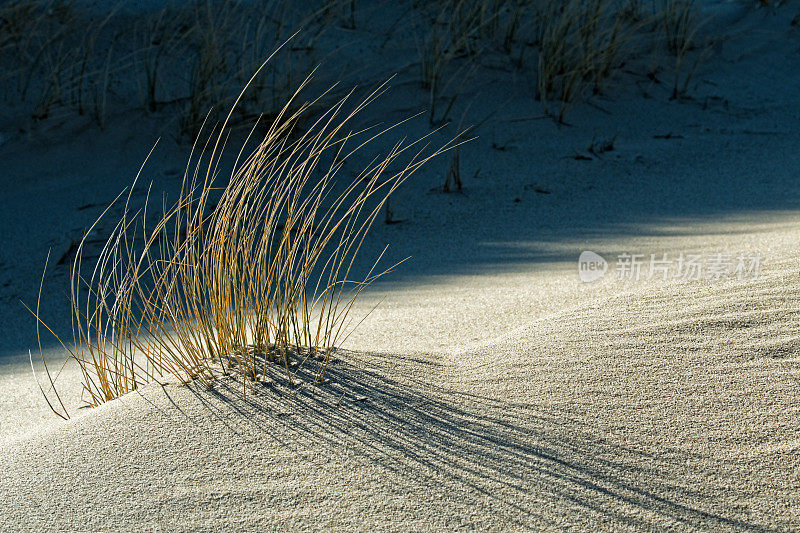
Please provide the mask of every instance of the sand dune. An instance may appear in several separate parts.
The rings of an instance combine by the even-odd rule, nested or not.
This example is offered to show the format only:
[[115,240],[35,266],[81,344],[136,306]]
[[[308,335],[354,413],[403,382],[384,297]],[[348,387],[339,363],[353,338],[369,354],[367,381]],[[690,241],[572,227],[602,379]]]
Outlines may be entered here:
[[[371,287],[354,310],[366,319],[349,337],[323,386],[284,387],[279,380],[250,394],[232,377],[221,378],[214,387],[152,384],[94,409],[81,409],[80,376],[68,363],[58,381],[73,418],[62,422],[49,412],[31,373],[27,349],[36,346],[34,323],[18,302],[35,303],[45,256],[67,256],[76,234],[128,183],[164,125],[158,115],[67,135],[45,126],[0,144],[4,190],[0,205],[4,247],[0,247],[0,323],[4,324],[0,366],[0,530],[338,530],[342,531],[561,530],[796,530],[800,525],[800,150],[797,29],[789,24],[797,3],[766,9],[733,2],[706,2],[721,40],[697,72],[691,99],[673,102],[665,85],[626,83],[576,109],[567,127],[544,120],[517,120],[542,113],[525,84],[504,72],[475,83],[475,99],[498,111],[461,153],[466,194],[436,194],[449,161],[436,162],[395,199],[399,224],[378,224],[363,250],[370,259],[390,241],[389,261],[414,256],[397,273]],[[756,254],[763,260],[758,275],[712,279],[618,279],[617,258],[624,253],[710,256]],[[70,328],[64,296],[66,267],[52,264],[45,277],[43,316],[61,332]],[[166,140],[151,160],[154,188],[174,193],[187,147]],[[376,118],[396,117],[414,95],[403,77],[375,110]],[[582,284],[577,259],[587,249],[598,253],[610,263],[604,279]],[[65,353],[49,338],[44,353],[56,370]],[[614,149],[600,156],[586,151],[598,139],[614,139]],[[409,135],[430,131],[425,122],[408,124]],[[490,90],[503,83],[509,94]]]

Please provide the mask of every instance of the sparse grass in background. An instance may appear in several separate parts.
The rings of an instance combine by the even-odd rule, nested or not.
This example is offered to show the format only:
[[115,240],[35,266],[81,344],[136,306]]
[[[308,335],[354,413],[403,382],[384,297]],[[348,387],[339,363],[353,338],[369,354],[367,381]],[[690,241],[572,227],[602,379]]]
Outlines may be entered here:
[[[58,71],[58,79],[66,60],[62,58],[68,54],[62,41],[67,37],[75,16],[68,2],[57,0],[44,1],[40,0],[12,0],[0,6],[0,73],[4,88],[4,96],[12,101],[28,99],[37,75],[50,72],[54,66]],[[50,77],[45,83],[46,91],[53,91],[53,85],[60,85]]]
[[[106,110],[137,98],[148,113],[163,112],[176,122],[178,133],[194,140],[210,108],[212,123],[220,119],[260,60],[299,27],[306,29],[252,85],[249,93],[240,102],[233,122],[249,124],[260,116],[274,117],[302,80],[296,73],[305,72],[320,61],[313,54],[325,54],[348,43],[323,41],[323,34],[333,28],[356,28],[361,32],[371,32],[368,16],[358,13],[364,3],[353,0],[317,0],[308,4],[286,0],[258,0],[251,2],[196,0],[150,13],[91,15],[67,0],[12,0],[0,5],[0,74],[7,102],[25,102],[34,121],[82,113],[103,126]],[[666,62],[675,75],[671,97],[683,96],[704,53],[692,53],[697,46],[699,24],[692,0],[480,0],[409,0],[409,28],[417,37],[421,82],[425,90],[430,124],[434,127],[447,122],[461,95],[473,81],[480,80],[486,55],[507,55],[511,67],[534,78],[535,96],[558,123],[585,98],[606,90],[610,79],[633,59],[649,52],[656,36],[669,54],[658,51],[657,68]],[[132,84],[138,94],[126,94]]]
[[293,29],[317,21],[311,30],[295,39],[305,43],[302,53],[291,47],[284,48],[284,58],[270,67],[252,86],[253,90],[240,104],[234,122],[248,118],[250,124],[260,116],[274,116],[300,83],[293,72],[307,72],[316,61],[312,55],[314,43],[323,32],[320,11],[310,11],[312,6],[298,7],[290,0],[265,0],[251,3],[199,0],[144,13],[119,15],[121,3],[115,8],[101,14],[80,10],[70,0],[13,0],[0,5],[0,79],[3,83],[2,95],[9,104],[26,106],[28,115],[34,121],[85,114],[102,126],[108,106],[119,110],[138,98],[141,106],[148,113],[162,112],[177,124],[179,134],[195,138],[210,108],[214,119],[222,119],[222,111],[237,99],[238,91],[267,54],[285,40]]
[[661,11],[661,22],[667,48],[672,54],[677,55],[691,46],[691,41],[696,21],[693,2],[692,0],[662,0]]
[[567,112],[590,90],[596,93],[601,91],[604,83],[621,64],[635,35],[627,14],[609,0],[594,0],[587,2],[580,0],[570,0],[564,3],[552,2],[549,11],[545,13],[541,34],[541,45],[538,64],[537,97],[542,103],[544,110],[561,124]]
[[[146,226],[147,205],[135,211],[130,204],[133,186],[119,200],[124,203],[124,211],[95,265],[83,265],[82,256],[85,240],[79,244],[71,275],[73,342],[59,341],[82,369],[85,401],[94,407],[168,374],[186,383],[197,378],[211,385],[218,372],[236,371],[254,382],[281,372],[291,384],[298,370],[310,360],[317,361],[316,379],[321,381],[333,349],[345,338],[353,323],[350,313],[357,298],[370,283],[394,268],[378,269],[379,256],[367,271],[355,261],[367,233],[395,189],[431,158],[454,146],[452,142],[433,151],[425,138],[410,143],[401,140],[351,178],[343,179],[338,172],[347,161],[392,129],[358,129],[354,122],[359,113],[385,90],[384,84],[350,108],[351,93],[321,113],[301,133],[295,126],[311,108],[310,102],[296,108],[290,100],[248,156],[242,147],[228,179],[219,176],[228,130],[223,122],[187,169],[179,199],[154,226]],[[56,392],[54,412],[69,417]]]
[[[535,69],[536,96],[546,112],[561,124],[569,111],[590,96],[604,92],[615,74],[638,57],[653,52],[648,34],[664,39],[669,55],[661,54],[661,60],[676,57],[676,78],[687,82],[701,58],[697,58],[691,70],[684,68],[685,59],[692,48],[697,27],[696,14],[690,0],[661,0],[646,5],[640,0],[486,0],[478,3],[461,0],[440,0],[419,5],[422,15],[422,40],[419,49],[422,85],[428,92],[431,125],[440,124],[447,119],[463,86],[454,89],[453,83],[464,82],[466,69],[481,69],[480,57],[488,53],[506,53],[516,69]],[[526,64],[529,56],[537,58],[533,65]],[[442,100],[447,107],[439,110]]]
[[175,96],[165,96],[170,77],[168,71],[177,56],[184,55],[189,39],[196,27],[186,14],[175,10],[170,6],[152,14],[148,14],[140,21],[136,21],[133,30],[136,49],[135,54],[136,78],[139,83],[141,106],[148,112],[155,112]]
[[[423,37],[419,49],[422,88],[428,90],[428,105],[429,121],[432,126],[440,125],[449,121],[449,115],[465,84],[474,70],[474,65],[469,62],[481,51],[480,37],[485,25],[491,22],[491,18],[486,18],[481,2],[470,2],[466,0],[448,0],[429,7],[434,10],[431,22],[427,20],[427,14],[423,14]],[[440,112],[438,104],[442,97],[446,99],[445,109]],[[454,65],[455,59],[463,59],[460,65]]]
[[[244,6],[235,2],[199,2],[186,17],[192,23],[187,39],[188,49],[182,54],[191,66],[187,78],[187,89],[178,112],[180,133],[195,140],[205,121],[216,122],[224,119],[224,111],[236,100],[236,114],[229,119],[229,123],[250,125],[261,117],[274,119],[302,81],[296,72],[308,72],[314,61],[314,46],[326,28],[318,22],[310,31],[296,32],[291,46],[282,47],[279,57],[264,69],[259,69],[259,78],[249,81],[250,73],[258,69],[265,56],[287,37],[286,33],[289,28],[310,25],[322,17],[322,8],[306,14],[294,12],[291,2],[285,0],[263,2],[254,6]],[[248,83],[247,94],[238,95],[238,88]]]
[[72,8],[72,3],[64,0],[37,1],[26,0],[5,3],[0,9],[0,77],[5,88],[4,97],[10,103],[30,102],[30,116],[36,120],[51,118],[56,109],[63,111],[68,109],[79,115],[88,115],[102,125],[105,119],[106,104],[114,72],[130,57],[115,57],[117,34],[107,28],[115,13],[113,8],[103,19],[91,20],[83,18]]
[[689,52],[697,47],[696,36],[702,24],[698,17],[693,0],[663,0],[661,10],[661,20],[666,46],[675,59],[674,69],[675,73],[671,100],[686,96],[689,84],[697,68],[704,57],[706,50],[702,50],[695,58],[694,62],[687,67],[686,62],[689,57]]
[[226,86],[232,80],[227,76],[228,66],[227,48],[229,38],[232,34],[235,22],[232,10],[227,2],[218,5],[210,2],[205,2],[195,7],[194,19],[195,25],[191,35],[192,44],[191,65],[189,74],[188,97],[180,118],[181,134],[187,134],[194,140],[199,133],[206,114],[211,108],[210,123],[216,123],[221,119],[220,115],[225,107],[225,97],[229,92]]

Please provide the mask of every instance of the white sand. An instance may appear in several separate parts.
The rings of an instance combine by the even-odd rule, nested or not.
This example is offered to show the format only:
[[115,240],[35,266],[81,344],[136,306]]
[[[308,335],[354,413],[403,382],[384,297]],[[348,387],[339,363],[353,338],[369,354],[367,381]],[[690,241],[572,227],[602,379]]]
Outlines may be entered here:
[[[800,180],[800,110],[798,33],[788,25],[797,3],[775,11],[728,4],[717,29],[731,36],[697,72],[694,102],[668,102],[669,87],[651,86],[649,99],[629,83],[594,101],[606,111],[583,105],[568,117],[573,126],[557,128],[549,121],[511,122],[513,118],[541,113],[522,82],[509,86],[514,98],[461,154],[467,196],[426,193],[442,180],[447,161],[439,162],[414,181],[397,201],[398,225],[378,225],[365,251],[369,254],[391,241],[392,258],[415,258],[367,294],[357,309],[362,313],[384,300],[348,340],[343,362],[333,366],[328,387],[303,387],[290,397],[270,388],[245,399],[230,380],[214,388],[154,385],[92,410],[76,410],[68,423],[50,416],[27,367],[27,348],[36,346],[33,323],[16,300],[33,301],[47,248],[57,256],[68,248],[70,231],[84,227],[100,208],[76,208],[109,200],[131,178],[160,128],[157,120],[64,137],[51,130],[0,145],[5,188],[0,206],[3,246],[0,250],[0,323],[5,324],[0,365],[0,530],[185,530],[268,529],[399,530],[508,529],[655,530],[793,530],[800,527]],[[617,281],[613,261],[621,252],[669,254],[757,253],[763,258],[759,279]],[[45,316],[63,330],[65,271],[53,266],[47,275]],[[175,189],[171,170],[182,167],[183,148],[166,142],[151,164],[159,187]],[[594,250],[613,262],[604,280],[585,285],[578,280],[576,259],[582,250]],[[589,162],[570,159],[597,138],[616,137],[615,150]],[[416,92],[401,82],[378,111],[394,118]],[[80,404],[77,373],[69,366],[60,380],[70,408]],[[47,338],[46,350],[54,365],[63,353]],[[498,100],[484,91],[487,110]]]

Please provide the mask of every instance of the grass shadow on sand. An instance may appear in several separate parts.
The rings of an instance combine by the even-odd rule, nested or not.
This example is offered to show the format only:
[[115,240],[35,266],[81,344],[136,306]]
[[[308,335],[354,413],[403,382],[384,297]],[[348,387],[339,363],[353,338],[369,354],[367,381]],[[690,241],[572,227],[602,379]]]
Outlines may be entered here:
[[742,530],[769,530],[763,526],[711,509],[712,496],[694,490],[678,474],[688,459],[679,452],[657,456],[592,435],[590,424],[545,406],[459,392],[448,384],[448,367],[437,363],[386,356],[370,356],[373,363],[403,368],[404,377],[415,367],[418,378],[389,379],[380,368],[357,367],[346,361],[329,366],[325,386],[304,385],[294,389],[275,383],[243,398],[241,384],[231,378],[220,380],[212,391],[196,385],[189,388],[214,418],[240,437],[267,435],[276,448],[336,455],[344,450],[393,473],[387,479],[403,480],[415,487],[438,487],[471,507],[482,508],[508,526],[555,525],[554,516],[564,515],[560,525],[596,523],[617,524],[638,529],[664,525]]

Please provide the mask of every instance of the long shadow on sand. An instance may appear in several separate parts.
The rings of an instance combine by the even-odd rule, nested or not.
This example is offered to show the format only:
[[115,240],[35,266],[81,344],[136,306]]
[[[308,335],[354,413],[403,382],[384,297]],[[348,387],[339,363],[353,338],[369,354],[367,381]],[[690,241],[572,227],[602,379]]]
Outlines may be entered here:
[[440,365],[387,356],[378,358],[419,370],[421,364],[429,365],[429,377],[388,379],[384,370],[361,368],[342,362],[330,366],[324,386],[281,387],[276,383],[243,397],[241,383],[231,378],[221,380],[211,391],[203,387],[190,387],[211,414],[235,433],[243,426],[274,439],[275,447],[317,450],[320,454],[344,449],[390,471],[416,486],[442,488],[470,506],[485,509],[510,526],[557,525],[556,519],[570,518],[564,524],[610,523],[639,529],[663,526],[763,531],[770,529],[712,509],[712,495],[692,490],[679,475],[687,460],[672,451],[658,457],[593,436],[586,421],[576,420],[544,406],[459,392],[447,386],[431,386],[446,369]]

